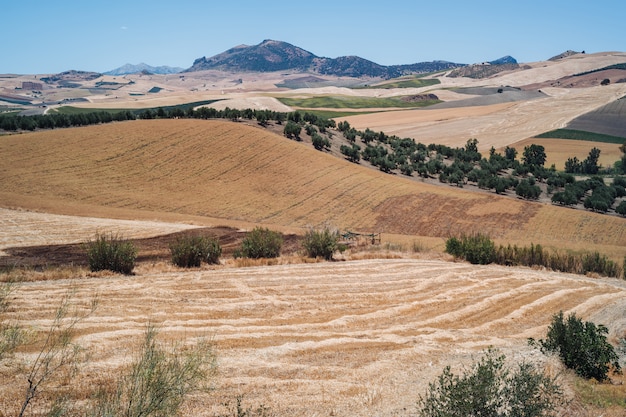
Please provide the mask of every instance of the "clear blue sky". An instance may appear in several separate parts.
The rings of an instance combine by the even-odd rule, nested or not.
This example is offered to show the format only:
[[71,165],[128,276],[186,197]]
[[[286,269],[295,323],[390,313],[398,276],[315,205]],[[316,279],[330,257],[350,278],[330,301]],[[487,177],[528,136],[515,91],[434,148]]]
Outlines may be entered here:
[[417,0],[341,1],[255,0],[214,1],[186,0],[169,1],[155,0],[107,0],[103,1],[77,0],[0,0],[0,73],[38,74],[59,72],[72,69],[104,72],[128,63],[190,67],[196,58],[215,55],[239,44],[255,45],[266,39],[282,40],[303,48],[319,56],[332,57],[355,55],[385,65],[441,60],[469,63],[491,60],[510,54],[522,63],[543,60],[569,49],[588,52],[626,51],[624,24],[626,1],[571,1],[452,0],[423,2]]

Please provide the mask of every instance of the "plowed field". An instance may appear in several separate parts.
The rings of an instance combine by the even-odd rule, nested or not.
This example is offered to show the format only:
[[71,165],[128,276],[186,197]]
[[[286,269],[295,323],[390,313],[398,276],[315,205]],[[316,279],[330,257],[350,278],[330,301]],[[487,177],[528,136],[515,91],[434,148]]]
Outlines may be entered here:
[[[21,284],[13,295],[10,318],[32,329],[45,329],[61,296],[72,287],[79,303],[98,293],[101,302],[94,315],[81,322],[79,343],[90,352],[89,360],[70,382],[85,392],[118,373],[133,356],[148,321],[159,324],[163,339],[192,341],[198,336],[210,336],[216,344],[219,360],[219,373],[213,393],[194,396],[185,408],[184,416],[210,416],[224,411],[220,402],[244,394],[244,406],[266,405],[274,415],[309,416],[313,415],[378,416],[414,415],[416,398],[448,363],[458,371],[460,364],[467,364],[489,345],[499,348],[511,360],[547,361],[542,355],[527,346],[527,337],[542,337],[553,313],[562,310],[609,325],[612,340],[626,334],[626,289],[623,281],[596,279],[534,270],[415,259],[395,259],[206,270],[161,272],[131,276],[104,276],[74,280],[32,282]],[[19,374],[4,374],[0,381],[0,410],[14,410],[7,398],[18,397],[17,389],[25,384]],[[553,372],[557,363],[548,361]]]

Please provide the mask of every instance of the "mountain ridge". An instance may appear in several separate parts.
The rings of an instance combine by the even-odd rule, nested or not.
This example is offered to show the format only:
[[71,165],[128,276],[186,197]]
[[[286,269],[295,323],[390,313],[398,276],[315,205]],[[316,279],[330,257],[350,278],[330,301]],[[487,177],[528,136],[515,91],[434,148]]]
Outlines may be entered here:
[[335,58],[320,57],[310,52],[286,42],[267,39],[256,45],[239,45],[211,57],[203,57],[196,59],[191,67],[182,72],[193,72],[207,70],[222,70],[236,72],[248,72],[293,71],[310,72],[328,75],[356,77],[391,78],[416,73],[432,72],[451,69],[467,65],[440,60],[410,64],[385,66],[354,55]]
[[184,70],[184,68],[167,66],[151,66],[143,62],[138,64],[132,64],[128,63],[122,66],[109,71],[102,73],[105,75],[110,75],[117,76],[145,72],[153,74],[162,74],[162,75],[179,73]]

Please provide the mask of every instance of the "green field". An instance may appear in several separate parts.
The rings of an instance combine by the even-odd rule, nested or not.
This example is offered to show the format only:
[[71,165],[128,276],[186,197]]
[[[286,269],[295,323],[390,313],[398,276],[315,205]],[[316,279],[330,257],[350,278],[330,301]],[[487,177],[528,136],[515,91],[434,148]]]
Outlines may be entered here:
[[626,138],[584,131],[568,129],[557,129],[535,136],[538,138],[543,138],[566,139],[596,142],[611,143],[622,144],[626,142]]
[[360,115],[365,114],[376,113],[371,111],[343,111],[321,110],[306,110],[306,113],[310,113],[315,115],[318,117],[325,119],[331,119],[349,116]]
[[359,87],[357,88],[379,89],[408,88],[419,88],[431,86],[440,84],[440,81],[437,79],[425,79],[416,77],[409,79],[400,79],[386,83],[374,85],[374,86]]
[[278,98],[283,104],[294,107],[305,108],[334,108],[339,109],[346,108],[357,109],[380,108],[416,108],[425,107],[441,102],[438,100],[432,100],[416,102],[403,101],[400,97],[387,98],[354,97],[338,96],[319,96],[321,97],[301,98]]

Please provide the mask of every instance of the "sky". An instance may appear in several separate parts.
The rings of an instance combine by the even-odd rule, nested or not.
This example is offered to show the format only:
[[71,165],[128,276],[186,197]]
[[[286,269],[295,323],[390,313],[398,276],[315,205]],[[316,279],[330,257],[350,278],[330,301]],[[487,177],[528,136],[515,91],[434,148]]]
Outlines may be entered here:
[[626,2],[622,0],[597,1],[575,1],[447,0],[443,1],[395,0],[362,1],[320,0],[303,1],[243,0],[230,1],[198,0],[107,0],[102,2],[85,0],[0,0],[0,73],[31,74],[50,74],[70,70],[105,72],[129,63],[189,68],[198,57],[210,57],[240,44],[255,45],[266,39],[285,41],[319,56],[333,58],[354,54],[382,65],[407,64],[437,60],[468,64],[493,60],[511,54],[519,63],[545,60],[567,50],[592,52],[626,51],[626,36],[623,31]]

